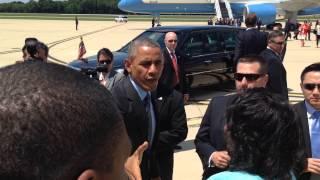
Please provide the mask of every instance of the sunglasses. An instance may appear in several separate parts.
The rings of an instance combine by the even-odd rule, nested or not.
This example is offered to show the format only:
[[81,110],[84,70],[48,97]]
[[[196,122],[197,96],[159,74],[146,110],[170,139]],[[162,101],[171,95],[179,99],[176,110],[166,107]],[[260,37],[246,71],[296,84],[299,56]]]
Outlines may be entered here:
[[285,41],[281,42],[272,41],[270,42],[274,43],[278,45],[282,45],[286,43]]
[[308,83],[305,84],[303,84],[304,89],[306,89],[311,91],[315,89],[316,86],[320,91],[320,84]]
[[177,40],[168,40],[168,42],[173,43],[171,42],[175,42],[176,44]]
[[99,64],[104,65],[108,65],[112,63],[112,61],[110,60],[107,60],[103,61],[99,61]]
[[249,74],[235,73],[234,75],[234,79],[238,81],[243,81],[241,80],[245,77],[247,81],[255,81],[259,78],[265,74]]

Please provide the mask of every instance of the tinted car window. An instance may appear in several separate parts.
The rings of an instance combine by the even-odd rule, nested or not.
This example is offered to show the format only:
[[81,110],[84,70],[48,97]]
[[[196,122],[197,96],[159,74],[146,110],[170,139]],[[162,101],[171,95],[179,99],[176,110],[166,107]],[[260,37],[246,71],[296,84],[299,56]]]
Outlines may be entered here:
[[225,48],[227,51],[231,51],[235,50],[236,42],[236,38],[237,32],[233,31],[225,31],[223,34]]
[[204,41],[203,36],[201,32],[192,32],[183,46],[183,51],[187,53],[187,55],[195,56],[197,55],[201,55],[203,53],[204,49]]
[[215,53],[220,52],[224,50],[223,47],[222,43],[223,37],[221,37],[221,33],[218,31],[211,31],[207,33],[206,34],[206,38],[208,42],[207,49],[208,47],[208,52],[213,53]]

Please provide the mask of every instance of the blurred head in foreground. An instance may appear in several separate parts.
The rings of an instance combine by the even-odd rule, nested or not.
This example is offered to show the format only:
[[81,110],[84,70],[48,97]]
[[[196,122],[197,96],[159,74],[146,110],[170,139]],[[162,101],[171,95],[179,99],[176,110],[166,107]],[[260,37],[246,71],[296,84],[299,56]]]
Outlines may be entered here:
[[298,172],[303,166],[301,159],[303,159],[303,152],[301,148],[302,141],[300,137],[301,130],[297,119],[294,114],[294,112],[287,102],[277,95],[272,94],[264,88],[249,89],[238,95],[233,104],[227,111],[227,123],[225,130],[227,141],[227,148],[231,156],[230,167],[230,171],[242,171],[257,175],[265,179],[291,179],[294,172]]
[[0,138],[0,179],[87,179],[126,179],[124,164],[131,150],[129,140],[121,117],[108,91],[103,87],[80,73],[60,65],[44,63],[40,62],[26,62],[17,64],[0,69],[0,125],[1,129]]

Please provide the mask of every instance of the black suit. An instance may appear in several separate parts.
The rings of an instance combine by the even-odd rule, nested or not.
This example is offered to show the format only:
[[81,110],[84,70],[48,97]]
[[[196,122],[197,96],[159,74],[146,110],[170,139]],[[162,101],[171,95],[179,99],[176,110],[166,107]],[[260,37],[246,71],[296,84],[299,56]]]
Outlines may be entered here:
[[[293,106],[294,109],[300,121],[300,124],[302,128],[304,144],[305,156],[305,158],[310,158],[312,157],[311,148],[311,143],[309,131],[309,126],[308,122],[306,106],[305,105],[305,100],[294,105]],[[310,173],[304,173],[297,179],[302,180],[309,180],[310,178]]]
[[[144,141],[148,141],[148,125],[149,121],[147,113],[144,105],[137,92],[130,81],[129,77],[127,76],[116,84],[112,90],[112,94],[114,98],[123,117],[126,126],[127,132],[131,141],[132,145],[132,152],[136,150]],[[158,129],[157,114],[155,101],[153,96],[151,99],[154,109],[156,120],[156,127],[152,147],[146,151],[143,155],[141,166],[140,164],[143,180],[148,180],[152,177],[158,177],[158,168],[156,159],[155,154],[155,146],[157,143],[158,133],[159,135]]]
[[173,172],[174,150],[175,146],[186,138],[188,130],[185,110],[184,107],[184,102],[182,94],[174,90],[169,95],[163,96],[157,99],[157,103],[159,112],[159,126],[160,131],[159,138],[157,146],[157,157],[159,164],[160,174],[161,180],[171,180]]
[[[184,67],[183,63],[176,54],[177,62],[179,69],[179,82],[176,86],[174,84],[176,76],[175,71],[171,57],[166,47],[163,51],[164,59],[164,66],[162,74],[159,81],[157,91],[159,110],[160,129],[159,142],[157,148],[157,155],[159,163],[160,176],[162,180],[171,180],[173,172],[174,148],[176,145],[185,139],[188,131],[187,127],[186,116],[184,106],[184,101],[183,97],[181,93],[186,94],[188,93],[184,71]],[[174,90],[177,89],[178,91]]]
[[268,72],[269,80],[268,80],[266,88],[271,92],[279,94],[284,98],[288,99],[287,81],[286,76],[286,71],[282,63],[281,57],[275,53],[275,52],[270,49],[264,49],[266,50],[262,51],[260,55],[267,61],[268,65]]
[[226,170],[227,169],[222,169],[215,167],[208,168],[209,165],[208,162],[211,155],[214,151],[222,151],[226,150],[226,144],[224,138],[224,126],[226,122],[225,116],[226,110],[229,104],[231,104],[234,99],[237,95],[232,95],[228,96],[222,96],[213,98],[210,103],[202,120],[200,127],[196,136],[195,141],[196,151],[201,159],[204,171],[203,175],[203,179],[210,177],[210,175]]
[[179,83],[175,86],[174,87],[175,70],[173,66],[172,59],[166,47],[163,51],[164,61],[164,66],[162,74],[160,78],[157,90],[157,93],[161,95],[164,94],[168,94],[174,89],[175,89],[184,94],[189,94],[187,79],[185,75],[184,66],[184,62],[180,58],[180,56],[176,54],[178,67],[179,67]]
[[240,32],[237,37],[237,41],[235,49],[235,53],[234,60],[236,66],[236,62],[237,64],[238,59],[246,55],[257,55],[265,49],[266,49],[267,45],[267,39],[268,33],[258,31],[256,28],[250,28],[252,29],[248,29],[245,31]]

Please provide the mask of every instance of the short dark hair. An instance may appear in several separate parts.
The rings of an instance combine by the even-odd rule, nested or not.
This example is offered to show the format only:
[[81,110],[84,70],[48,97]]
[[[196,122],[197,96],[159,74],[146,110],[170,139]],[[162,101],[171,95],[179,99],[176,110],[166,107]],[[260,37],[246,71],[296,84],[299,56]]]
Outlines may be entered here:
[[268,64],[266,60],[261,56],[257,55],[248,55],[244,56],[240,58],[239,59],[237,63],[237,65],[240,63],[258,63],[260,64],[260,68],[259,73],[263,74],[267,74],[268,72]]
[[[140,38],[142,39],[138,39],[131,42],[128,50],[128,58],[132,58],[136,56],[137,50],[140,47],[144,46],[153,48],[157,48],[161,49],[160,45],[156,42],[148,38]],[[162,55],[162,51],[160,51],[161,53],[161,57]]]
[[45,51],[45,55],[48,56],[49,49],[47,45],[42,42],[38,41],[38,43],[36,45],[37,52],[39,49],[43,49]]
[[257,23],[257,17],[255,13],[251,13],[253,14],[248,14],[245,19],[245,23],[247,27],[255,27]]
[[99,171],[108,172],[112,171],[114,161],[113,154],[117,145],[118,137],[125,133],[125,127],[117,108],[111,96],[110,92],[96,82],[76,71],[61,65],[37,61],[16,64],[0,69],[0,125],[1,129],[0,138],[0,179],[75,179],[86,169],[91,168]]
[[302,83],[303,81],[306,73],[307,74],[309,72],[313,71],[318,72],[320,72],[320,62],[316,63],[314,63],[304,68],[304,69],[301,74],[300,79]]
[[30,42],[36,42],[39,40],[37,38],[33,37],[28,37],[26,38],[25,39],[25,44],[29,43]]
[[35,56],[37,52],[36,45],[37,47],[38,40],[36,38],[30,37],[32,38],[26,38],[25,40],[25,44],[23,48],[22,48],[23,50],[26,49],[30,56],[30,57],[35,58]]
[[284,36],[283,32],[279,30],[273,30],[275,31],[271,31],[268,35],[268,42],[277,37]]
[[301,139],[302,131],[298,121],[292,108],[284,99],[276,94],[273,94],[264,88],[247,89],[244,93],[239,93],[231,105],[227,110],[227,131],[226,129],[227,148],[231,156],[230,167],[230,171],[245,171],[252,174],[256,174],[266,179],[291,179],[291,173],[300,172],[303,168],[304,164],[303,151],[301,148],[303,144]]
[[97,54],[97,61],[99,61],[99,56],[102,54],[107,56],[111,58],[111,61],[113,61],[113,53],[107,48],[103,48],[99,50]]

